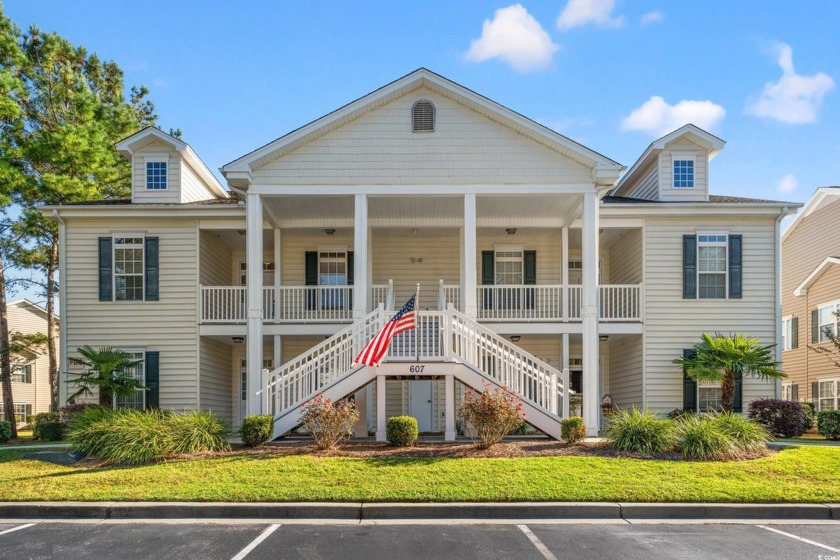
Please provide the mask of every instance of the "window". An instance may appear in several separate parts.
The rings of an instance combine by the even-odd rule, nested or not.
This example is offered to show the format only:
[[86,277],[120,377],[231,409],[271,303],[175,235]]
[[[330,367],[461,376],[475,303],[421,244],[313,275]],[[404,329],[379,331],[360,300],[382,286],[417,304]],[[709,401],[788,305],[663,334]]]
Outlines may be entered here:
[[[274,286],[274,276],[275,264],[272,259],[262,262],[263,276],[263,286]],[[239,266],[239,276],[240,286],[247,286],[247,263],[244,261],[240,261]]]
[[781,399],[790,401],[794,400],[793,383],[786,383],[782,384]]
[[694,160],[676,159],[673,162],[673,184],[674,188],[694,188]]
[[792,325],[793,321],[792,317],[789,316],[782,319],[782,350],[789,350],[793,348],[792,344],[793,338]]
[[429,100],[420,100],[415,103],[412,108],[412,128],[413,132],[434,132],[435,124],[435,107]]
[[[569,283],[573,285],[578,285],[582,284],[582,267],[583,265],[582,261],[570,260],[568,263],[568,273]],[[602,280],[602,271],[601,262],[599,259],[598,264],[598,283],[600,284]]]
[[721,390],[720,386],[700,386],[698,389],[698,407],[700,412],[708,412],[720,410],[721,398]]
[[11,380],[12,382],[23,383],[32,383],[32,378],[33,364],[29,363],[30,364],[23,364],[13,365]]
[[520,285],[524,283],[523,272],[523,250],[515,250],[511,251],[495,251],[495,284],[500,285]]
[[146,190],[167,190],[167,162],[163,161],[146,161]]
[[[29,419],[32,415],[32,405],[25,403],[14,403],[14,413],[17,424],[29,424]],[[2,401],[0,401],[0,418],[4,418],[4,410]]]
[[725,299],[727,292],[727,235],[713,235],[706,234],[697,236],[697,245],[698,295],[699,299]]
[[840,409],[840,388],[838,388],[838,384],[840,384],[840,380],[834,379],[830,380],[818,381],[818,395],[819,399],[818,406],[818,410],[835,410]]
[[142,301],[144,297],[144,237],[115,237],[113,241],[114,253],[113,257],[114,269],[114,287],[115,301]]
[[[145,409],[146,390],[138,389],[131,395],[114,395],[114,404],[115,408],[129,408],[141,410]],[[129,359],[134,360],[141,360],[141,362],[125,372],[129,374],[145,386],[146,381],[145,370],[145,352],[127,350],[126,353]]]
[[321,309],[333,309],[337,310],[344,309],[345,287],[348,281],[347,272],[347,253],[344,251],[319,251],[318,268],[318,282],[320,286],[341,286],[341,288],[327,288],[321,290]]
[[830,340],[830,336],[837,336],[840,331],[840,318],[837,314],[840,310],[840,302],[833,302],[819,307],[818,312],[819,342],[825,342]]

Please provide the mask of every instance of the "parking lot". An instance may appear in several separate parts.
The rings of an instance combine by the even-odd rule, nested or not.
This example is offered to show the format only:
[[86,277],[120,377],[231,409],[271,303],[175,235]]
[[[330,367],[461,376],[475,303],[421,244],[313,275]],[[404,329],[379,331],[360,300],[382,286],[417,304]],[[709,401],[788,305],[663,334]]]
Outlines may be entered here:
[[6,559],[217,559],[254,560],[280,558],[325,559],[358,558],[366,560],[432,558],[477,559],[533,559],[537,560],[573,558],[671,559],[730,558],[840,559],[840,523],[802,525],[622,523],[514,523],[354,524],[275,524],[268,522],[97,522],[21,522],[0,524],[0,557]]

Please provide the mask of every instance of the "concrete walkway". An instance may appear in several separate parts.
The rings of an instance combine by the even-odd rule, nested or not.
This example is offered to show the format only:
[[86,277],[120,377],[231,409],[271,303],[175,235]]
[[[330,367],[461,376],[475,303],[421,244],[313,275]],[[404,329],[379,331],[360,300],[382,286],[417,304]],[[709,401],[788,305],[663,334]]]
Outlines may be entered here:
[[0,445],[0,452],[11,450],[34,450],[45,449],[43,450],[68,448],[72,445],[68,443],[44,443],[40,444],[24,444],[4,445]]

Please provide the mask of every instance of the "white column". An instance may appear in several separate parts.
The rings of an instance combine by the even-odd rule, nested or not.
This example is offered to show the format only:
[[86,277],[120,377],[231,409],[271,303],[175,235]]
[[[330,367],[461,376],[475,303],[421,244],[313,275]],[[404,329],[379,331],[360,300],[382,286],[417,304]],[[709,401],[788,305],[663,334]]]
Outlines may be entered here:
[[[277,320],[279,317],[281,300],[282,270],[282,234],[278,226],[273,229],[274,235],[274,276],[273,280],[274,286],[274,306],[272,315],[272,319]],[[278,356],[275,356],[275,367],[279,367],[280,363],[276,361]]]
[[378,375],[376,378],[376,411],[377,415],[376,430],[376,441],[386,441],[386,379],[384,375]]
[[372,301],[372,289],[371,289],[373,282],[373,251],[372,228],[368,227],[368,232],[366,256],[367,262],[367,269],[368,289],[366,290],[367,298],[367,304],[368,306],[365,311],[366,313],[374,310],[379,302]]
[[561,284],[563,285],[562,300],[562,317],[564,320],[569,318],[569,271],[568,267],[569,259],[569,228],[565,226],[561,230]]
[[589,436],[597,436],[600,422],[599,405],[600,401],[599,388],[599,345],[598,322],[598,271],[599,249],[598,199],[595,191],[584,195],[582,223],[582,319],[583,415]]
[[570,390],[571,392],[569,369],[570,362],[569,351],[569,334],[567,333],[562,334],[561,351],[561,369],[563,377],[563,402],[562,417],[567,418],[570,414]]
[[247,377],[248,397],[247,402],[248,414],[262,414],[262,399],[261,395],[264,387],[262,372],[263,363],[262,308],[263,272],[263,224],[261,199],[259,195],[249,193],[247,197],[246,214],[246,253],[248,313],[247,318]]
[[456,432],[455,419],[456,415],[455,404],[455,380],[454,375],[445,375],[445,441],[455,441],[456,437]]
[[359,413],[359,419],[354,427],[354,436],[361,438],[367,437],[368,433],[367,397],[367,387],[365,387],[355,393],[355,403]]
[[477,313],[476,248],[477,243],[476,234],[476,197],[474,193],[464,194],[464,220],[462,242],[463,265],[462,290],[463,312],[470,317],[476,317]]
[[358,193],[355,197],[354,240],[354,269],[355,273],[353,293],[353,312],[354,320],[363,317],[367,312],[368,293],[370,286],[369,278],[368,255],[369,244],[368,239],[369,233],[367,195]]
[[276,369],[283,364],[282,355],[282,340],[281,335],[275,335],[273,338],[273,368]]

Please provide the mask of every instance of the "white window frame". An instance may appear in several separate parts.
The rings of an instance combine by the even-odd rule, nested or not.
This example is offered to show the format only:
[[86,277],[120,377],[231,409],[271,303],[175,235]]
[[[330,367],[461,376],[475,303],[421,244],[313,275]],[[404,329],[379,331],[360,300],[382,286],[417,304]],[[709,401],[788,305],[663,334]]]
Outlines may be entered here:
[[[696,232],[696,275],[697,299],[701,299],[722,300],[729,299],[729,232]],[[701,271],[700,260],[700,252],[701,246],[710,247],[724,247],[724,253],[725,263],[723,272],[711,271]],[[724,294],[722,298],[711,298],[701,297],[701,289],[700,278],[703,274],[724,276]],[[716,237],[723,236],[726,240],[722,242],[718,240],[712,241],[700,241],[703,236],[710,237]]]
[[[817,401],[815,404],[817,411],[826,410],[836,410],[840,409],[840,378],[831,378],[827,379],[821,379],[816,381],[818,384],[818,396]],[[833,384],[833,396],[826,397],[822,397],[822,390],[823,384]],[[823,408],[823,400],[833,400],[832,408]]]
[[793,349],[792,344],[793,344],[792,337],[793,336],[792,329],[792,323],[793,315],[787,315],[782,318],[782,350],[785,351]]
[[[524,285],[524,276],[525,272],[524,265],[524,245],[506,244],[494,244],[494,285],[508,285],[513,286]],[[520,265],[520,274],[522,281],[517,284],[508,284],[500,283],[497,276],[500,262],[518,262]],[[514,256],[499,256],[504,253],[518,253],[518,257]]]
[[[145,264],[145,233],[114,233],[112,236],[112,287],[113,301],[128,302],[141,302],[145,300],[146,283],[145,274],[146,265]],[[142,240],[139,244],[121,244],[121,248],[140,248],[142,256],[141,272],[129,274],[124,273],[118,274],[117,269],[117,238],[138,238]],[[142,280],[141,298],[137,299],[119,299],[117,295],[117,276],[140,276]]]
[[[825,334],[824,328],[830,326],[831,326],[831,333],[836,336],[840,333],[840,317],[834,314],[840,311],[840,299],[817,306],[818,326],[818,343],[830,342],[830,340]],[[832,321],[823,324],[821,318],[823,311],[828,310]]]
[[[12,383],[30,384],[33,382],[34,366],[34,362],[24,363],[12,364],[11,379]],[[26,381],[26,369],[29,369],[29,382]]]
[[[169,156],[161,156],[159,157],[148,157],[144,158],[144,186],[146,191],[155,192],[164,192],[169,190]],[[148,172],[149,174],[149,164],[160,164],[160,163],[164,164],[164,175],[163,173],[164,185],[162,188],[158,187],[152,188],[149,185]]]
[[[275,268],[275,264],[273,259],[264,259],[262,263],[263,275],[263,287],[273,286],[274,284],[273,276]],[[237,275],[241,286],[247,286],[247,261],[241,259],[238,264]],[[272,275],[269,282],[267,276]]]
[[[134,356],[130,359],[140,359],[143,361],[136,367],[140,368],[140,379],[141,383],[145,388],[146,384],[146,348],[126,348],[121,350],[127,354],[132,355],[137,354],[141,356]],[[143,389],[137,389],[136,391],[139,395],[141,402],[141,406],[138,410],[146,410],[147,396],[148,391]],[[114,409],[118,409],[118,401],[119,397],[115,394],[113,397],[112,405]]]
[[[695,156],[691,153],[682,153],[676,152],[672,154],[671,170],[672,176],[672,187],[675,189],[693,189],[696,185],[696,175],[697,165]],[[679,186],[677,184],[676,171],[676,167],[679,162],[689,162],[691,165],[691,184]]]
[[784,400],[793,401],[793,383],[788,382],[786,383],[782,383],[781,388],[781,398]]
[[[699,412],[711,412],[720,410],[721,396],[722,389],[719,384],[697,384],[697,408]],[[717,397],[710,402],[717,402],[716,406],[711,407],[707,406],[701,406],[702,398],[702,391],[717,391]],[[707,397],[706,397],[707,404],[711,400]]]

